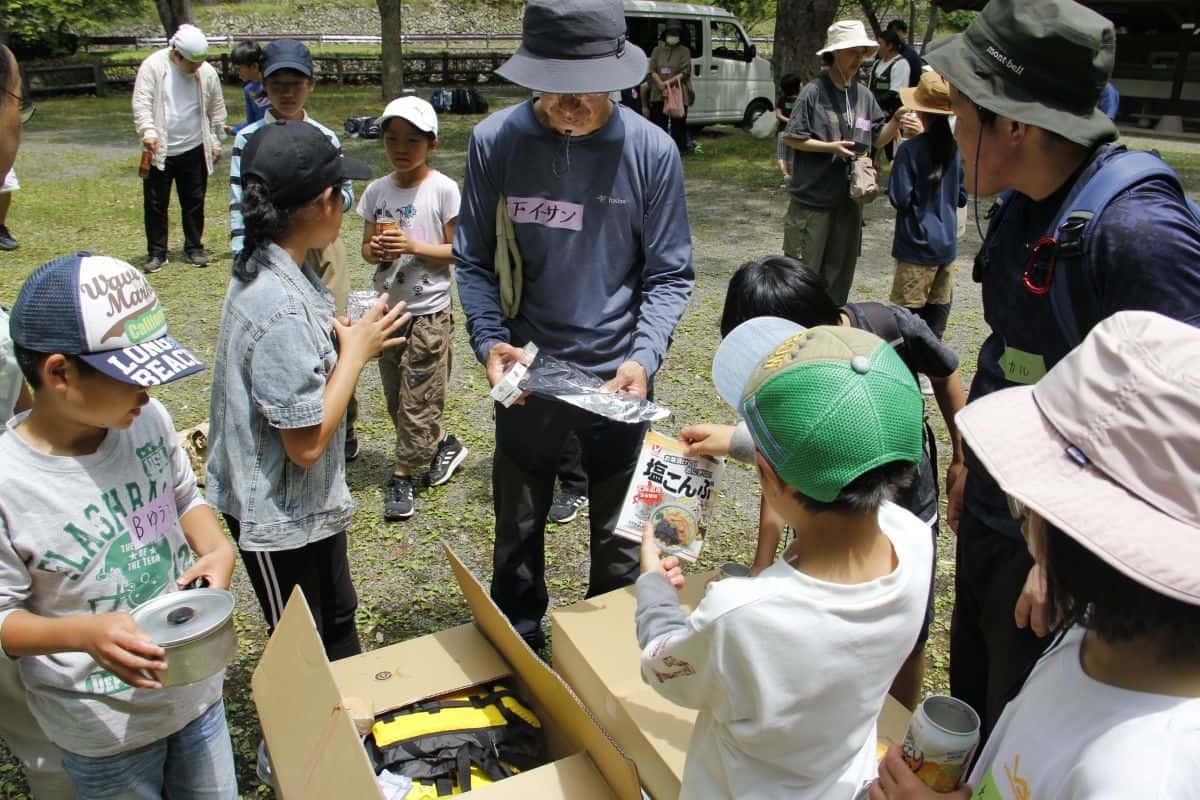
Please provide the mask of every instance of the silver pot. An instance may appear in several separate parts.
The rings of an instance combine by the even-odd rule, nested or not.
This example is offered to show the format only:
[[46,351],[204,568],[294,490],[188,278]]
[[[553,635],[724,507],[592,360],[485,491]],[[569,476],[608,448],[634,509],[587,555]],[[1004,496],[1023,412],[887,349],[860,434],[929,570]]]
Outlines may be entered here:
[[131,613],[135,624],[165,650],[166,670],[155,675],[164,687],[188,684],[203,680],[223,670],[235,655],[237,644],[233,620],[234,596],[229,591],[211,588],[196,588],[162,595],[143,604]]

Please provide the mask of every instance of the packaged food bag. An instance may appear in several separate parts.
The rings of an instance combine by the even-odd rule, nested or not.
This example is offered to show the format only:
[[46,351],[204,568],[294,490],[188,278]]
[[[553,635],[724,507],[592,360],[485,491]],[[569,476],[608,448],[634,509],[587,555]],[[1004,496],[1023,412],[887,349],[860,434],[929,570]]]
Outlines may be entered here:
[[672,554],[688,561],[696,561],[702,549],[707,520],[716,497],[716,489],[724,470],[724,460],[707,457],[687,457],[685,443],[650,430],[645,437],[636,469],[623,505],[615,533],[629,539],[641,542],[644,525],[648,522],[654,527],[656,541],[665,554]]

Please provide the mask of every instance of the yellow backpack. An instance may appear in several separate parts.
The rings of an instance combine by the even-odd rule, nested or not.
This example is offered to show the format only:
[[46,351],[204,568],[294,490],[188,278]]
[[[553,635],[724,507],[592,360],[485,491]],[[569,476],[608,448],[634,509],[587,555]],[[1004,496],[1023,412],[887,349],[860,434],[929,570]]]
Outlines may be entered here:
[[493,782],[543,763],[543,744],[540,720],[507,685],[474,688],[463,694],[417,703],[379,717],[372,728],[373,754],[378,769],[386,769],[412,778],[415,786],[405,800],[416,800],[465,793],[476,784]]

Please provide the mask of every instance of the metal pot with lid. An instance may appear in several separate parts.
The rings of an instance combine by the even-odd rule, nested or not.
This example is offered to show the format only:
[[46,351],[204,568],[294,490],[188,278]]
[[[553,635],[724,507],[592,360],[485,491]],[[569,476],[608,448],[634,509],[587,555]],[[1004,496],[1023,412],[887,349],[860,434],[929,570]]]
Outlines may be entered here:
[[234,656],[237,644],[233,621],[234,597],[230,591],[211,588],[197,588],[160,595],[136,608],[131,615],[135,623],[158,645],[164,649],[167,669],[155,676],[164,687],[188,684],[203,680],[223,670]]

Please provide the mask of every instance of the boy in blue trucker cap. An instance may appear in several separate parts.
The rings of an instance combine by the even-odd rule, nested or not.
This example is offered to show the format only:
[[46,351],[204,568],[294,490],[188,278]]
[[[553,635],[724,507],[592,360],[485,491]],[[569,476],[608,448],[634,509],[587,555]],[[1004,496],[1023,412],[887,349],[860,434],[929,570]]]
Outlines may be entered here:
[[700,711],[685,764],[681,797],[850,798],[876,771],[876,720],[894,675],[916,642],[922,623],[931,567],[929,529],[915,516],[890,501],[921,457],[923,401],[911,373],[888,343],[863,330],[836,326],[802,327],[777,317],[757,317],[742,324],[725,338],[714,359],[713,378],[720,395],[746,418],[740,450],[753,452],[765,501],[795,530],[796,538],[773,565],[753,578],[729,578],[713,584],[690,617],[681,608],[676,590],[684,581],[675,557],[660,558],[649,530],[642,546],[642,574],[637,583],[637,627],[644,680],[668,699]]
[[33,392],[32,409],[11,418],[0,440],[0,642],[0,660],[17,659],[30,710],[51,741],[61,750],[63,767],[79,798],[107,796],[237,798],[236,778],[221,692],[223,672],[195,683],[162,688],[159,673],[167,668],[168,655],[129,616],[140,605],[204,579],[214,588],[228,588],[234,564],[234,550],[199,492],[189,457],[181,450],[170,415],[146,390],[200,371],[202,364],[168,334],[165,315],[147,278],[134,266],[109,257],[80,253],[51,260],[29,276],[12,310],[11,329],[16,359]]

